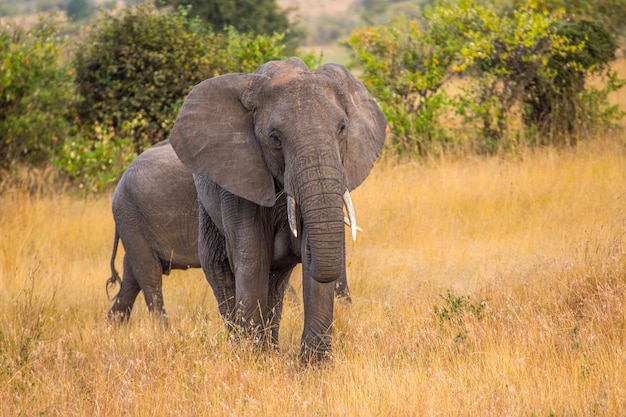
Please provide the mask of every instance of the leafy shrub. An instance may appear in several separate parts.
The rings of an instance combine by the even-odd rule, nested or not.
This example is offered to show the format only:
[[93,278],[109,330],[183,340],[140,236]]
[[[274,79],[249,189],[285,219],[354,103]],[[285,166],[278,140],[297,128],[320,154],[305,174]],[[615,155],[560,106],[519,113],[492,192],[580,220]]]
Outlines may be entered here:
[[470,295],[457,295],[448,289],[445,295],[439,295],[443,301],[443,305],[434,305],[432,312],[432,316],[442,332],[449,332],[453,337],[453,341],[466,343],[466,339],[468,335],[468,321],[475,320],[482,320],[485,316],[488,310],[489,298],[483,299],[476,303],[472,301]]
[[482,319],[488,304],[489,299],[484,299],[476,303],[471,301],[471,297],[468,295],[462,295],[458,296],[448,289],[445,295],[440,294],[440,297],[443,301],[443,305],[439,306],[437,305],[433,307],[433,316],[439,323],[441,325],[446,322],[457,324],[462,323],[464,315],[472,315],[478,319]]
[[123,124],[121,131],[116,132],[109,127],[100,125],[96,123],[89,132],[89,134],[79,133],[65,141],[58,156],[53,159],[53,164],[73,182],[83,194],[87,194],[100,191],[117,181],[136,156],[130,145],[131,141],[128,136],[122,136],[120,132],[130,132],[138,125],[143,124],[140,119]]
[[458,102],[466,123],[478,123],[483,141],[481,145],[483,150],[490,151],[502,147],[515,146],[518,136],[516,132],[525,127],[517,121],[524,92],[535,79],[540,78],[552,83],[553,71],[546,65],[552,57],[570,52],[578,47],[567,42],[566,38],[556,32],[556,23],[563,19],[562,15],[544,13],[527,5],[508,14],[498,15],[492,7],[479,7],[469,10],[465,2],[461,2],[453,8],[451,12],[464,14],[472,19],[474,28],[465,32],[466,47],[462,49],[462,58],[466,65],[466,70],[470,77],[464,96]]
[[[560,25],[557,32],[566,38],[569,44],[576,47],[563,54],[553,54],[547,64],[550,78],[546,79],[538,75],[524,88],[524,118],[526,125],[536,127],[536,135],[529,139],[539,143],[565,143],[576,140],[587,132],[598,127],[608,127],[623,115],[617,107],[608,105],[608,94],[618,90],[625,83],[617,78],[616,72],[612,71],[609,64],[615,57],[617,43],[614,35],[602,23],[582,20],[575,22],[566,22]],[[590,76],[604,76],[607,82],[600,88],[589,87],[586,82]]]
[[[489,153],[504,149],[514,150],[524,141],[536,144],[563,144],[579,131],[607,125],[622,117],[617,108],[607,105],[607,95],[621,87],[623,82],[607,69],[617,47],[602,24],[584,23],[566,24],[567,18],[561,14],[543,12],[529,5],[506,13],[498,13],[493,6],[484,6],[468,0],[441,3],[414,20],[396,19],[389,24],[356,30],[348,40],[358,64],[363,70],[363,81],[378,99],[388,119],[392,134],[391,145],[397,153],[412,156],[436,153],[462,141],[464,148]],[[589,77],[603,73],[607,74],[604,85],[598,89],[588,86]],[[457,79],[455,94],[447,93],[445,84]]]
[[177,7],[184,6],[192,6],[189,12],[191,17],[197,17],[214,31],[218,33],[228,28],[232,28],[241,33],[253,33],[259,35],[288,34],[290,44],[295,48],[297,44],[296,34],[290,30],[288,14],[290,10],[284,11],[275,0],[158,0],[157,4]]
[[73,92],[73,73],[67,62],[65,55],[67,44],[64,38],[59,35],[57,25],[53,22],[43,20],[27,32],[19,27],[0,26],[0,168],[5,169],[14,164],[23,163],[34,165],[48,160],[59,148],[75,120],[75,110],[76,98]]
[[356,30],[347,41],[352,48],[356,59],[363,70],[362,80],[370,90],[379,100],[381,107],[387,118],[392,132],[391,145],[398,154],[423,155],[432,152],[435,147],[449,139],[438,121],[448,101],[448,97],[441,88],[450,76],[448,69],[455,57],[454,37],[446,39],[445,32],[426,31],[421,29],[417,21],[409,21],[404,18],[398,18],[391,24]]
[[78,51],[76,59],[77,82],[78,90],[84,99],[79,109],[81,119],[87,124],[97,123],[118,132],[126,121],[141,119],[146,122],[134,127],[129,136],[136,153],[167,137],[184,98],[194,85],[205,79],[227,72],[248,71],[268,60],[280,58],[282,35],[262,36],[241,35],[232,30],[222,34],[216,34],[201,27],[198,20],[188,20],[186,8],[170,13],[160,13],[152,6],[144,4],[123,10],[119,15],[106,14],[98,22]]

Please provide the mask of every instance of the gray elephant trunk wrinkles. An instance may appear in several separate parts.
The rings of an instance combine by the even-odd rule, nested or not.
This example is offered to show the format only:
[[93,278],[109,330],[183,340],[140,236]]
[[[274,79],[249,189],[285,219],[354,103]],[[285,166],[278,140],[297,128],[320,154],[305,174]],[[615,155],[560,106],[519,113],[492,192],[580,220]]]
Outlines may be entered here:
[[311,277],[322,284],[334,281],[345,273],[345,230],[343,222],[343,193],[345,189],[345,176],[342,170],[337,168],[342,166],[327,160],[326,165],[319,163],[314,167],[300,172],[298,176],[301,180],[295,185],[297,189],[295,195],[302,218],[303,238],[301,251],[303,267],[307,269]]

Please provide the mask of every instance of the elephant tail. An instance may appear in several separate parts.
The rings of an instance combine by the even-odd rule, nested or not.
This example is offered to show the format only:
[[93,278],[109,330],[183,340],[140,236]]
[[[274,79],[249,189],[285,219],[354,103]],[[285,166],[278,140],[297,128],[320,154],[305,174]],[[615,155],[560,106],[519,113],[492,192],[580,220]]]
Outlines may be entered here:
[[111,300],[109,293],[109,288],[118,284],[121,284],[121,279],[119,274],[115,268],[115,260],[117,252],[119,242],[120,238],[116,227],[112,254],[110,262],[111,275],[106,282],[106,289],[107,297]]

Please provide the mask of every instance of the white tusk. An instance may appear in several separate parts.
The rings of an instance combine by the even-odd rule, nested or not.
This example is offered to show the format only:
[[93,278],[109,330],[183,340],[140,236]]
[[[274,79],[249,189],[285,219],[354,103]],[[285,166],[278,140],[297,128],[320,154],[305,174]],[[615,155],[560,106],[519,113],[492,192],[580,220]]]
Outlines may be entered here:
[[356,219],[355,214],[354,207],[348,190],[346,190],[343,196],[345,206],[347,211],[349,224],[350,225],[353,239],[353,241],[356,241],[357,227]]
[[[348,218],[344,216],[344,222],[347,226],[351,226],[350,222]],[[363,233],[363,229],[357,225],[357,231]]]
[[288,221],[290,229],[294,237],[297,238],[298,236],[296,216],[296,201],[291,195],[287,195],[287,209]]

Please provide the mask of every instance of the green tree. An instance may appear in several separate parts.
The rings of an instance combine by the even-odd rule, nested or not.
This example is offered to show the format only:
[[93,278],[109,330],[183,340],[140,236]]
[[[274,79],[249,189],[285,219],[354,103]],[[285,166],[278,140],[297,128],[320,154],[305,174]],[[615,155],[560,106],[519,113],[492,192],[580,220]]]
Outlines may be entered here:
[[442,143],[447,142],[449,138],[439,121],[442,112],[449,102],[449,97],[441,88],[450,78],[452,74],[449,69],[458,53],[460,38],[451,32],[436,30],[423,30],[421,25],[426,23],[400,17],[388,24],[356,30],[348,40],[353,49],[355,59],[363,70],[362,80],[377,98],[393,132],[391,144],[398,154],[423,155],[433,152]]
[[[206,23],[215,31],[219,32],[230,27],[241,33],[249,33],[267,35],[272,35],[278,33],[286,34],[290,32],[290,25],[287,12],[279,7],[275,0],[160,0],[161,4],[177,7],[182,6],[191,6],[190,16],[199,18]],[[292,41],[291,37],[285,40]]]
[[[491,152],[505,148],[513,149],[522,141],[527,140],[533,143],[574,143],[582,131],[609,125],[622,116],[617,109],[607,104],[607,95],[624,84],[608,69],[617,45],[602,24],[598,23],[570,26],[565,16],[559,13],[550,13],[528,6],[511,11],[500,11],[489,5],[482,6],[471,0],[459,0],[428,8],[420,18],[411,20],[400,18],[386,24],[355,31],[348,42],[352,46],[357,63],[363,70],[363,80],[377,97],[388,119],[393,134],[391,143],[399,153],[417,155],[432,153],[453,143],[451,138],[462,138],[482,152]],[[605,84],[599,88],[589,87],[587,80],[601,74],[607,75]],[[443,86],[459,76],[464,78],[454,88],[461,91],[450,96]],[[461,117],[462,127],[455,130],[455,123],[441,123],[454,113]]]
[[252,70],[268,60],[279,58],[282,50],[280,45],[281,35],[254,37],[240,34],[233,30],[218,35],[200,26],[197,19],[188,19],[186,9],[170,13],[162,13],[150,6],[145,4],[123,10],[119,15],[107,14],[97,23],[84,43],[80,46],[76,57],[77,85],[83,101],[79,109],[82,120],[88,123],[98,122],[118,130],[130,126],[131,141],[139,152],[151,144],[166,138],[185,96],[193,86],[203,80],[223,73]]
[[24,30],[18,27],[0,26],[0,168],[6,168],[17,163],[37,164],[48,160],[61,145],[64,139],[70,132],[75,121],[75,96],[73,92],[73,72],[66,59],[65,52],[68,47],[65,39],[59,35],[57,26],[49,19],[41,21],[30,30]]
[[90,0],[70,0],[66,7],[66,13],[70,19],[76,21],[80,20],[85,19],[92,15],[95,10],[94,6]]
[[[461,51],[466,70],[471,76],[464,95],[459,100],[461,110],[467,123],[479,121],[484,150],[489,151],[504,146],[504,141],[517,137],[510,129],[522,129],[514,118],[523,100],[523,95],[528,85],[538,78],[551,80],[554,74],[547,68],[547,64],[552,56],[566,53],[580,46],[570,44],[565,37],[557,33],[557,23],[563,19],[563,15],[543,13],[528,6],[516,10],[511,14],[498,14],[493,7],[469,7],[469,1],[462,0],[444,13],[451,13],[456,22],[471,22],[471,27],[465,27],[464,36],[466,46]],[[456,15],[463,16],[459,20]]]
[[[547,10],[551,12],[561,10],[574,21],[583,20],[600,21],[607,28],[615,34],[621,33],[623,36],[626,29],[626,0],[542,0],[537,2],[537,7]],[[528,2],[520,0],[512,0],[513,7],[518,8],[522,7]]]
[[134,155],[155,143],[167,137],[185,97],[194,85],[208,78],[230,72],[251,72],[266,61],[283,58],[282,34],[260,35],[241,34],[232,28],[220,33],[214,33],[201,24],[197,18],[189,19],[185,8],[169,13],[161,12],[146,3],[114,14],[105,14],[97,22],[79,46],[75,59],[77,88],[82,100],[78,109],[83,128],[63,145],[62,152],[56,160],[57,166],[88,190],[99,189],[118,178]]
[[[615,57],[617,46],[615,35],[602,23],[598,21],[579,20],[562,22],[556,32],[565,37],[570,45],[575,46],[562,54],[552,54],[546,66],[548,70],[542,78],[542,73],[537,73],[532,81],[524,86],[524,107],[523,116],[525,125],[533,127],[531,140],[538,143],[564,143],[575,141],[595,129],[608,127],[622,116],[617,106],[608,105],[608,94],[624,86],[624,80],[619,80],[615,71],[610,68],[610,63]],[[588,81],[591,76],[605,79],[605,84],[600,87],[591,87]]]

